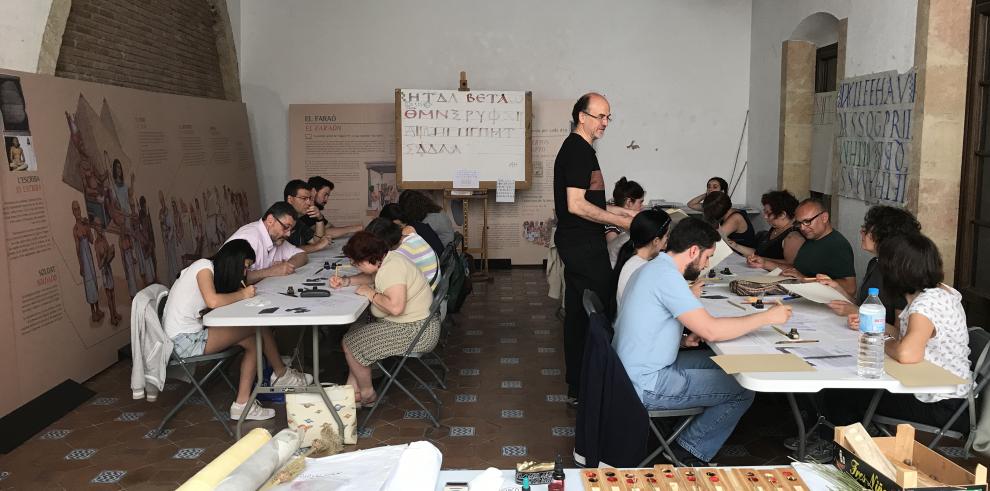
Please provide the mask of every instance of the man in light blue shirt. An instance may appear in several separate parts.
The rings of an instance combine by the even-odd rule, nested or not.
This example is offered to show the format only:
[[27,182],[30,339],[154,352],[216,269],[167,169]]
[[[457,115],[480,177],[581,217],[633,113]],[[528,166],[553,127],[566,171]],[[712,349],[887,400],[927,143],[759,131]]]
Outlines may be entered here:
[[616,323],[613,345],[645,407],[649,410],[677,409],[703,406],[707,409],[692,421],[679,436],[673,449],[687,465],[703,465],[713,458],[751,404],[754,394],[743,388],[711,360],[712,352],[708,349],[679,352],[680,347],[697,346],[700,341],[721,341],[736,338],[767,324],[785,322],[790,316],[790,307],[778,306],[759,313],[740,317],[716,318],[707,313],[686,281],[694,281],[707,266],[720,234],[708,224],[696,218],[685,218],[670,233],[667,251],[635,272],[627,285]]

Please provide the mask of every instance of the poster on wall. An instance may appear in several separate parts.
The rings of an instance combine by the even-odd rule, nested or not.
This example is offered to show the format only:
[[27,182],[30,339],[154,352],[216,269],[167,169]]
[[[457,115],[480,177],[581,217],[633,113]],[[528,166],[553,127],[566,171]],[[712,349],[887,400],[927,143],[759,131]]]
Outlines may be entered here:
[[879,203],[903,206],[906,200],[908,169],[912,147],[912,114],[914,107],[916,88],[916,72],[912,70],[902,74],[891,71],[844,79],[839,84],[835,95],[836,118],[835,129],[839,167],[838,195],[861,200],[872,204]]
[[[290,177],[304,179],[319,174],[336,184],[325,213],[332,223],[368,223],[385,204],[396,201],[401,190],[395,183],[395,117],[393,104],[307,104],[289,106],[290,148]],[[493,259],[509,259],[516,265],[540,264],[547,256],[551,230],[555,223],[552,190],[553,163],[560,145],[569,133],[570,112],[573,101],[533,101],[532,148],[532,184],[529,190],[516,190],[514,203],[496,203],[494,190],[489,197],[489,257]],[[468,239],[472,247],[481,245],[482,203],[475,201],[468,208]],[[442,191],[424,191],[443,206],[457,229],[463,231],[464,217],[461,200],[454,199],[444,203]]]
[[307,179],[313,176],[322,176],[335,184],[324,212],[330,222],[338,226],[357,223],[364,224],[377,215],[386,204],[397,202],[399,191],[396,184],[395,131],[393,104],[291,104],[289,108],[290,157],[289,178]]
[[4,282],[0,343],[12,352],[0,348],[0,369],[6,370],[0,414],[4,415],[68,378],[82,382],[117,361],[116,351],[129,342],[130,300],[145,287],[156,282],[169,286],[183,268],[200,257],[212,255],[233,230],[257,217],[259,210],[257,184],[245,108],[241,103],[153,93],[41,75],[1,72],[0,87],[6,170],[0,178],[4,217],[2,224],[4,262],[0,268]]

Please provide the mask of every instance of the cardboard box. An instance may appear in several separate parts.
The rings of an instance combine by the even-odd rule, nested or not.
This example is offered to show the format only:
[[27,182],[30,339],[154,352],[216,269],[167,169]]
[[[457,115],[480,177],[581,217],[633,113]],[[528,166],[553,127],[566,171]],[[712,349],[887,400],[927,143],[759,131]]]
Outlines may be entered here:
[[865,488],[875,491],[907,491],[920,490],[933,491],[948,490],[987,491],[987,468],[978,464],[974,474],[969,472],[922,444],[914,440],[914,428],[909,425],[898,425],[896,437],[876,437],[872,439],[883,454],[896,469],[896,476],[889,476],[882,473],[851,451],[844,434],[845,427],[836,427],[833,463],[837,468],[852,476]]

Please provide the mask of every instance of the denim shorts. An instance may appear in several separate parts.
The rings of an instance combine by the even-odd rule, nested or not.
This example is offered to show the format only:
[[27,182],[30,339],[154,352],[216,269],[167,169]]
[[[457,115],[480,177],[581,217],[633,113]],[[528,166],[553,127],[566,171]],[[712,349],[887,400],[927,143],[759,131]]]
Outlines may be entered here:
[[183,358],[202,355],[205,351],[208,335],[208,329],[204,329],[194,333],[182,333],[172,338],[174,345],[174,352],[179,356]]

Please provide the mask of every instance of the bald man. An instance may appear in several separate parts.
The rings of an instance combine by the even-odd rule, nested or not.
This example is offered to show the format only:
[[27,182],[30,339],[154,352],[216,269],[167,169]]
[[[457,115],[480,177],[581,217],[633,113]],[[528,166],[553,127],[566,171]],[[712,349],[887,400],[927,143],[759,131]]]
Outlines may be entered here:
[[606,206],[606,195],[603,175],[592,143],[602,137],[611,119],[610,105],[604,97],[596,93],[588,93],[579,98],[572,109],[572,132],[564,141],[557,155],[554,166],[554,200],[558,223],[554,241],[564,265],[565,293],[564,345],[569,404],[576,405],[579,391],[585,339],[588,326],[588,317],[582,306],[583,291],[587,289],[595,292],[604,303],[615,297],[611,283],[612,272],[604,231],[605,225],[614,225],[628,230],[634,213],[620,207]]

